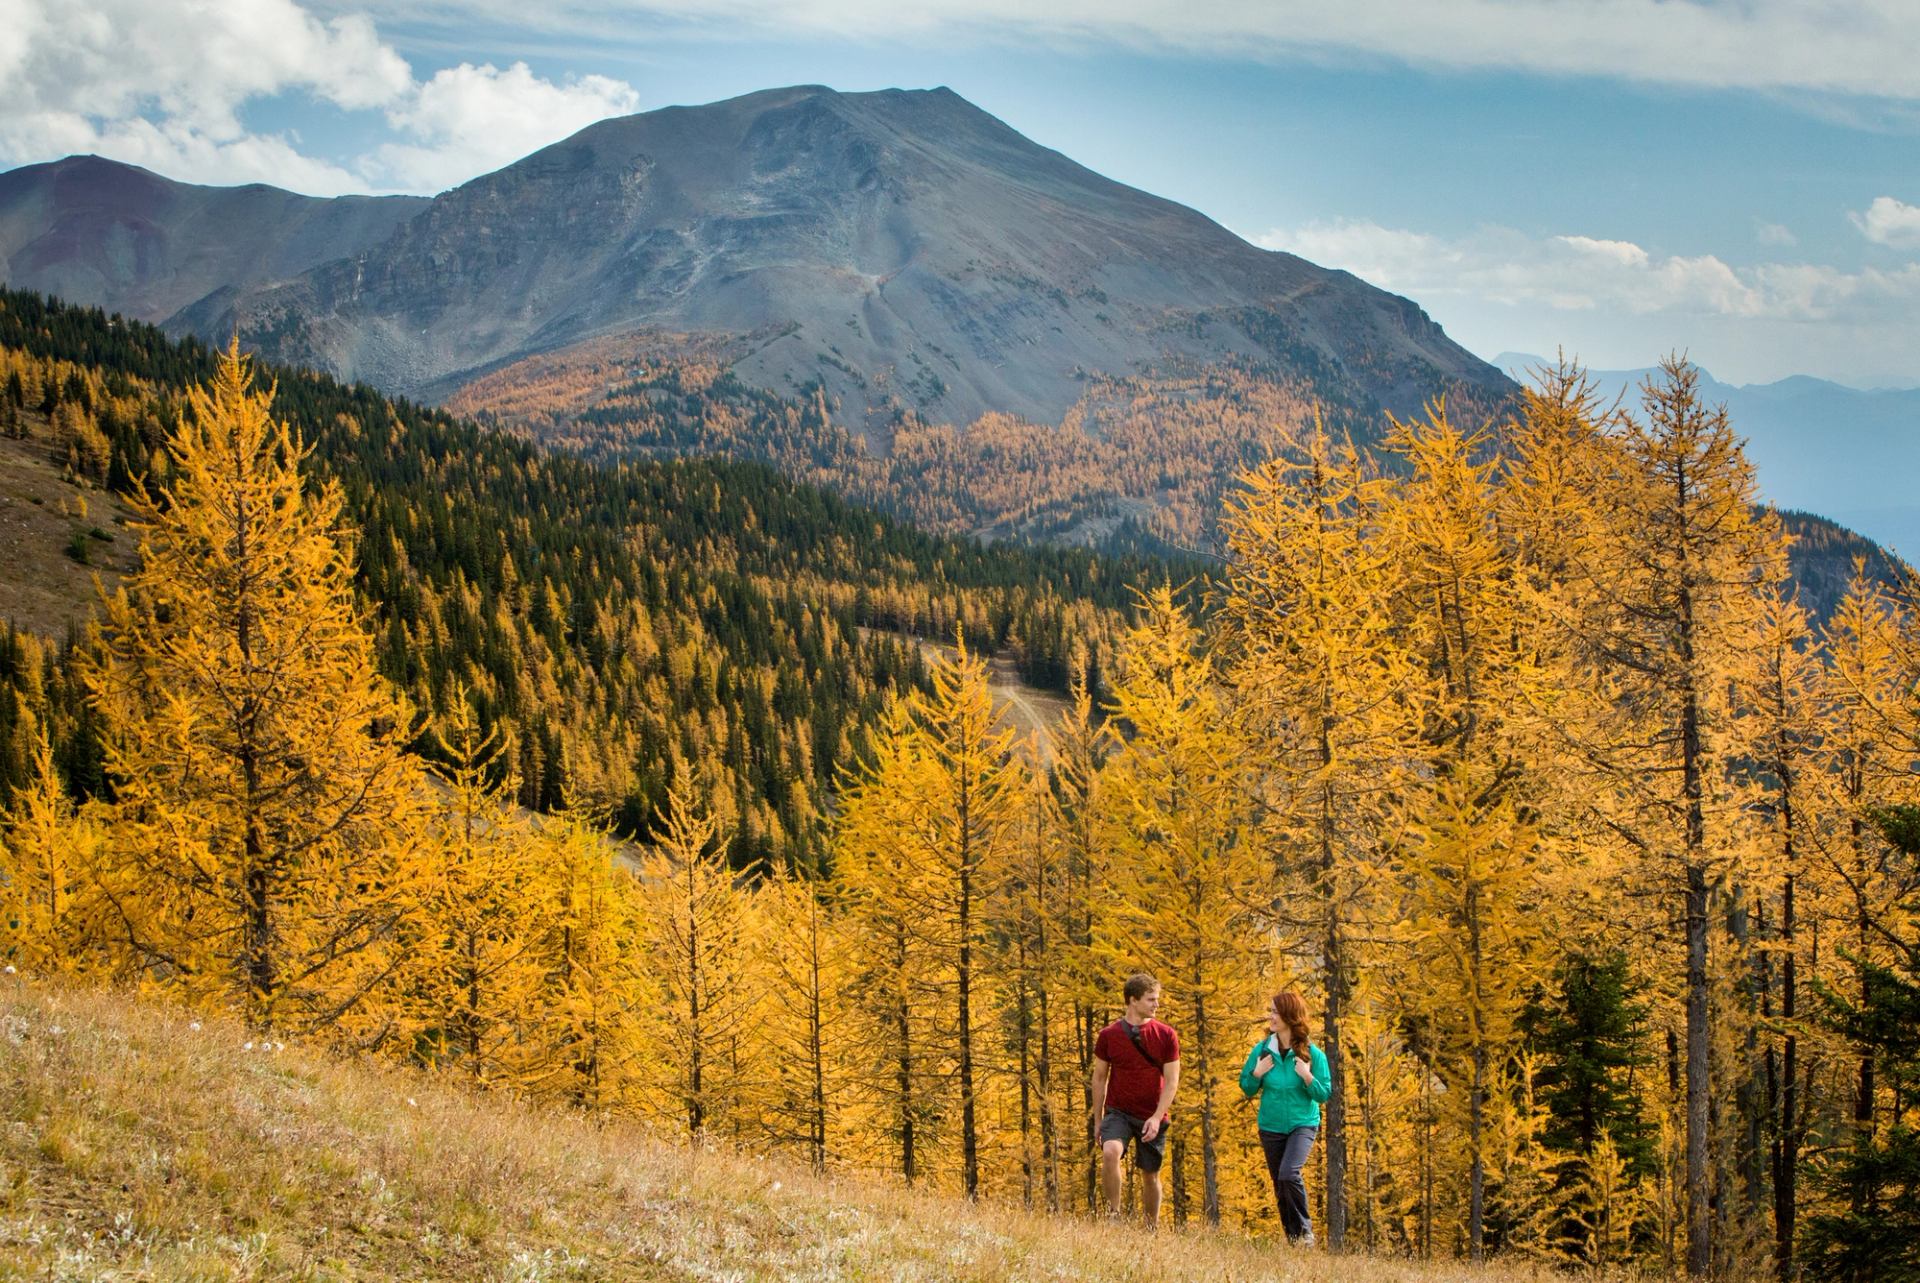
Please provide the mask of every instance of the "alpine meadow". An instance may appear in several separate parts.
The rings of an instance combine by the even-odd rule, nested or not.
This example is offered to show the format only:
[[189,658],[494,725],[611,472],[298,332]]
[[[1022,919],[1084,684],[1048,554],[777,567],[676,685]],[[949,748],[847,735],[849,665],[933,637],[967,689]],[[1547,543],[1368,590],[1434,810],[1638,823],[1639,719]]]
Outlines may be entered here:
[[[412,71],[445,36],[430,5],[382,20],[273,0],[279,40],[314,44],[296,77],[232,21],[188,90],[127,79],[127,119],[79,112],[103,151],[296,168],[303,191],[181,182],[99,155],[50,160],[18,138],[76,138],[29,36],[0,144],[0,1283],[10,1280],[1529,1280],[1920,1281],[1920,573],[1869,536],[1776,504],[1699,364],[1676,345],[1622,398],[1566,354],[1509,379],[1383,281],[1417,255],[1437,297],[1626,316],[1625,329],[1708,313],[1605,291],[1602,263],[1687,289],[1706,261],[1582,235],[1541,236],[1584,265],[1525,284],[1532,212],[1454,239],[1341,217],[1292,230],[1371,269],[1325,267],[1045,149],[949,89],[844,93],[809,84],[639,113],[631,86],[561,57],[616,21],[587,3],[539,21],[486,12],[484,38],[548,50],[532,62]],[[1139,93],[1218,65],[1223,102],[1285,61],[1230,25],[1175,32],[1096,17],[860,13],[804,4],[763,32],[741,5],[737,77],[858,23],[849,58],[1055,58],[1076,77],[1139,60]],[[1404,95],[1593,73],[1559,45],[1513,66],[1320,26],[1297,74],[1377,87],[1375,61],[1411,60]],[[1852,216],[1877,255],[1820,307],[1878,289],[1910,306],[1920,208]],[[1822,270],[1714,261],[1743,296],[1711,322],[1771,324]],[[664,49],[710,70],[713,13],[637,4]],[[1648,83],[1762,98],[1794,80],[1700,82],[1661,62]],[[349,129],[385,129],[351,161],[300,155]],[[242,48],[263,85],[214,102]],[[1475,235],[1505,256],[1475,276]]]

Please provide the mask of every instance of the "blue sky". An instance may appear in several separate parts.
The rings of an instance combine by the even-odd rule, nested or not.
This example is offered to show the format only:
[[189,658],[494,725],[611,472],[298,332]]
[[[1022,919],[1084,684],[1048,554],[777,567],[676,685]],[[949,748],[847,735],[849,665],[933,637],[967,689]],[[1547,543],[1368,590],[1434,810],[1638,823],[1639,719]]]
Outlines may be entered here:
[[1565,348],[1598,368],[1637,367],[1679,348],[1731,383],[1808,373],[1862,386],[1920,386],[1920,25],[1909,1],[1465,0],[1332,5],[1320,0],[1217,0],[1203,7],[1150,0],[785,0],[562,0],[537,7],[507,0],[0,0],[0,167],[93,150],[196,182],[266,181],[308,192],[436,190],[493,168],[602,116],[810,81],[849,90],[946,84],[1033,138],[1111,176],[1194,206],[1255,242],[1349,270],[1413,298],[1481,355]]

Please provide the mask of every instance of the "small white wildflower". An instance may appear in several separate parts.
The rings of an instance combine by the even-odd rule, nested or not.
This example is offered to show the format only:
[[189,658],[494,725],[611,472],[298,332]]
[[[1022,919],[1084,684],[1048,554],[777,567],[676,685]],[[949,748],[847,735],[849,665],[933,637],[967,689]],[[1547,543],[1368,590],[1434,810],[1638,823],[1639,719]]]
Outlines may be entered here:
[[772,1181],[771,1190],[773,1192],[779,1192],[782,1188],[782,1182],[778,1180]]
[[63,1027],[56,1025],[51,1025],[48,1031],[51,1036],[61,1036],[64,1032]]
[[413,1097],[408,1097],[406,1100],[407,1105],[413,1108],[417,1108],[417,1102]]
[[4,969],[6,975],[11,975],[16,974],[16,968],[11,964],[7,964]]
[[254,1043],[250,1040],[243,1045],[243,1051],[250,1052],[254,1050]]
[[283,1042],[276,1042],[275,1047],[275,1051],[284,1051],[287,1045]]
[[190,1022],[189,1029],[196,1032],[201,1029],[201,1025],[199,1021]]

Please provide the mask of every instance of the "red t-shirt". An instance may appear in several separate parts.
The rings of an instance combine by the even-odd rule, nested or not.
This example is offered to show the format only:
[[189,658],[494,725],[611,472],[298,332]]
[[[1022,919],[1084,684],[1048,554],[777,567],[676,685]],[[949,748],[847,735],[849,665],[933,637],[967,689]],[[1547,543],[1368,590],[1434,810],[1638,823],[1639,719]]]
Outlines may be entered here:
[[[1101,1030],[1097,1036],[1094,1050],[1095,1056],[1111,1065],[1105,1107],[1144,1119],[1153,1115],[1158,1106],[1163,1074],[1134,1045],[1121,1020],[1116,1020]],[[1163,1065],[1179,1059],[1178,1037],[1172,1026],[1150,1018],[1137,1029],[1146,1051]]]

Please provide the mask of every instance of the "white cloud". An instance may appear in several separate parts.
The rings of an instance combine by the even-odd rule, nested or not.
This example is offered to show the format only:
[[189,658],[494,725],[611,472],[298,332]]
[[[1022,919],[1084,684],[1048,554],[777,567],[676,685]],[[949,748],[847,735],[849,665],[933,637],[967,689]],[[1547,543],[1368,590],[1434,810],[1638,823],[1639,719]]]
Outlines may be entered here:
[[1798,243],[1797,238],[1790,229],[1781,224],[1756,219],[1754,232],[1756,244],[1771,247],[1791,247]]
[[398,183],[437,191],[507,163],[599,120],[637,111],[639,94],[628,84],[600,76],[586,76],[562,86],[534,76],[525,63],[516,63],[503,71],[491,65],[462,65],[441,71],[386,114],[391,125],[420,142],[382,145],[368,163],[371,173]]
[[222,142],[243,132],[236,113],[247,99],[298,88],[347,109],[380,106],[405,91],[412,81],[406,62],[379,41],[371,22],[363,16],[344,16],[325,23],[290,0],[89,0],[80,7],[51,0],[6,0],[6,23],[15,33],[0,61],[8,73],[0,84],[5,117],[53,111],[112,121],[146,113],[172,120]]
[[1604,77],[1698,87],[1814,91],[1891,99],[1920,99],[1920,24],[1913,21],[1912,0],[1740,0],[1380,0],[1342,4],[1310,0],[1051,0],[1045,5],[1026,0],[848,0],[553,0],[534,9],[519,0],[388,0],[388,10],[429,22],[496,22],[599,37],[642,16],[668,20],[682,31],[728,39],[770,32],[867,40],[1044,39],[1075,48],[1092,41],[1247,58],[1382,56],[1414,66]]
[[1540,305],[1568,313],[1603,309],[1641,315],[1665,313],[1796,322],[1857,322],[1904,315],[1920,302],[1920,263],[1892,270],[1868,268],[1852,272],[1824,265],[1767,263],[1735,268],[1714,255],[1661,257],[1630,241],[1574,235],[1531,237],[1507,227],[1486,227],[1452,240],[1363,221],[1338,220],[1268,233],[1255,239],[1263,247],[1291,252],[1326,266],[1344,268],[1378,285],[1422,300],[1464,296],[1501,304]]
[[1648,262],[1647,252],[1635,243],[1625,241],[1598,239],[1575,235],[1554,237],[1584,258],[1597,259],[1607,265],[1623,268],[1644,268]]
[[[505,70],[462,64],[422,82],[363,13],[324,18],[289,0],[0,0],[0,162],[24,163],[95,151],[187,181],[227,183],[262,181],[322,196],[369,189],[435,191],[516,158],[599,117],[634,110],[638,98],[629,86],[598,76],[558,85],[540,78],[519,62]],[[250,132],[241,118],[249,102],[302,92],[345,111],[381,110],[401,140],[346,166],[305,154],[295,136]]]
[[1878,244],[1902,248],[1920,248],[1920,206],[1911,205],[1889,196],[1879,196],[1871,203],[1866,211],[1850,213],[1850,218],[1868,239]]
[[1601,369],[1649,365],[1668,350],[1686,350],[1717,375],[1739,381],[1808,373],[1861,385],[1910,385],[1915,377],[1913,353],[1920,344],[1920,263],[1852,271],[1824,264],[1772,262],[1735,266],[1714,255],[1663,255],[1628,240],[1578,235],[1535,236],[1493,225],[1459,236],[1441,236],[1350,219],[1273,231],[1253,239],[1266,248],[1289,251],[1329,267],[1345,268],[1377,285],[1416,299],[1460,342],[1486,356],[1504,350],[1550,352],[1561,345]]
[[1674,313],[1748,319],[1849,323],[1902,315],[1920,301],[1920,264],[1887,271],[1873,267],[1853,272],[1811,263],[1763,263],[1735,269],[1714,255],[1654,255],[1629,240],[1603,240],[1589,236],[1530,236],[1506,227],[1486,227],[1453,239],[1340,218],[1258,236],[1255,244],[1347,270],[1380,286],[1423,300],[1466,298],[1497,303],[1532,303],[1563,311],[1606,309],[1639,315]]

